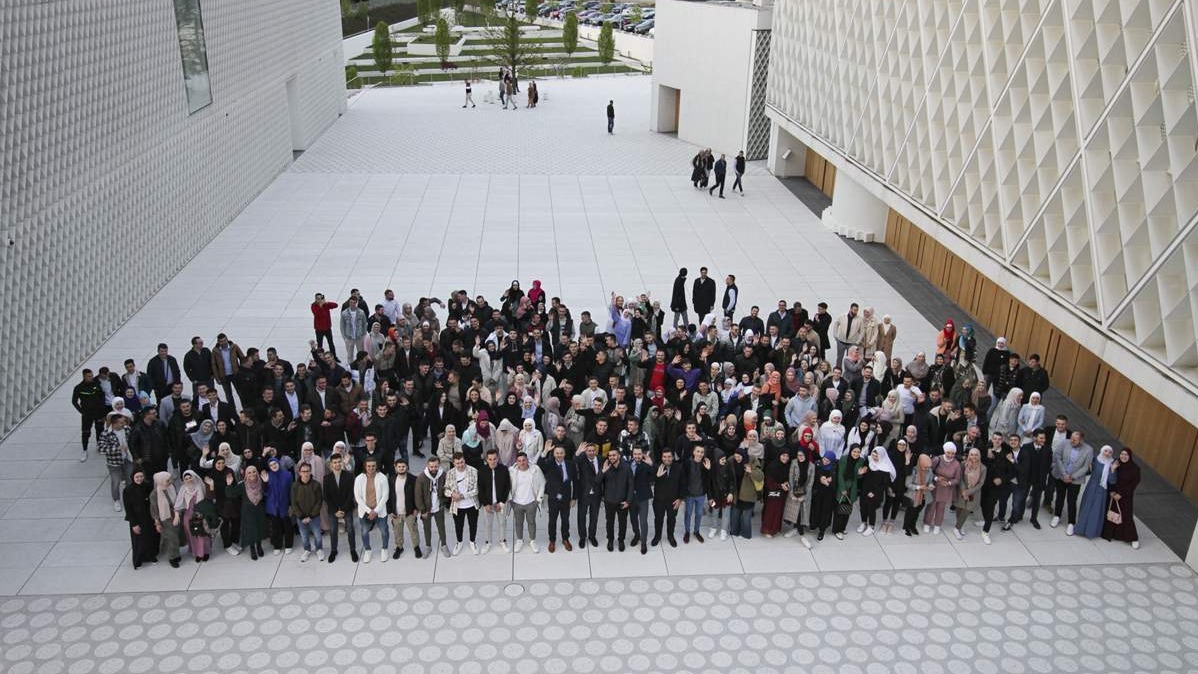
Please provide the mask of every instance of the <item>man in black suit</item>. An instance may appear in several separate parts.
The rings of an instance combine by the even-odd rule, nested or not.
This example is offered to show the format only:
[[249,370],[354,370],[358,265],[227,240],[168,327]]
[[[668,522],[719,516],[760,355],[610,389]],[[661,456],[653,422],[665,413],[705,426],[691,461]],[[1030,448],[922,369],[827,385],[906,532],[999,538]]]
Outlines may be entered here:
[[[672,325],[687,325],[689,322],[688,307],[685,292],[685,284],[688,270],[684,267],[680,268],[678,276],[674,280],[671,297],[671,309],[673,313]],[[678,321],[681,317],[681,323]]]
[[565,449],[561,446],[555,446],[552,456],[543,458],[539,465],[546,479],[545,494],[548,504],[549,523],[548,530],[549,541],[548,550],[551,554],[556,550],[557,524],[560,517],[561,525],[561,535],[565,549],[569,551],[573,549],[570,542],[569,521],[569,511],[576,498],[577,469],[574,462],[567,458]]
[[320,418],[327,407],[339,411],[341,404],[340,392],[334,387],[329,387],[327,376],[318,375],[312,390],[308,392],[307,403],[313,408],[313,416]]
[[1003,527],[1003,531],[1009,531],[1013,525],[1019,522],[1022,518],[1029,492],[1033,456],[1021,444],[1021,437],[1017,434],[1011,434],[1008,438],[1008,450],[1012,458],[1013,465],[1009,482],[1012,499],[1011,504],[1010,517]]
[[598,457],[598,445],[592,442],[584,442],[575,458],[578,483],[576,491],[577,509],[577,519],[580,549],[585,548],[588,542],[594,547],[598,547],[597,536],[598,517],[602,501],[602,493],[599,479],[602,468],[601,461]]
[[655,534],[651,544],[655,546],[660,543],[663,533],[663,518],[666,524],[664,531],[671,547],[676,547],[677,543],[674,534],[677,512],[682,503],[681,491],[682,487],[683,471],[674,461],[673,452],[662,452],[661,463],[657,469],[654,482],[654,496],[653,500],[655,527]]
[[716,288],[714,280],[710,278],[706,267],[700,267],[700,277],[695,280],[692,287],[692,302],[697,314],[697,322],[702,321],[704,316],[710,313],[715,304]]
[[212,367],[212,353],[204,344],[203,339],[196,335],[191,341],[192,347],[185,356],[183,366],[186,374],[193,386],[193,399],[197,399],[198,391],[197,386],[204,383],[210,388],[215,387],[215,382]]
[[726,176],[726,171],[727,165],[725,155],[721,153],[720,158],[714,163],[715,182],[709,190],[709,195],[713,193],[718,188],[720,192],[719,198],[725,198],[723,194]]
[[[1047,485],[1052,482],[1051,472],[1053,451],[1047,440],[1047,433],[1042,429],[1035,432],[1032,442],[1024,445],[1021,454],[1026,454],[1030,456],[1027,484],[1031,501],[1027,504],[1030,509],[1029,520],[1035,529],[1041,529],[1038,519],[1041,501],[1047,491]],[[1016,520],[1022,516],[1023,512],[1021,508],[1017,513],[1012,513]]]
[[338,526],[344,526],[350,549],[351,560],[356,563],[359,559],[356,548],[354,523],[357,519],[356,506],[353,490],[355,476],[349,471],[344,469],[344,462],[340,453],[336,452],[331,455],[328,465],[328,470],[323,480],[323,494],[327,507],[330,523],[330,536],[331,544],[328,562],[331,563],[335,561],[338,549]]
[[646,455],[642,446],[634,446],[632,450],[632,456],[629,467],[632,473],[633,493],[633,504],[631,510],[633,537],[631,544],[634,548],[639,543],[642,554],[647,554],[649,533],[648,522],[654,477],[651,464]]
[[238,419],[237,411],[232,403],[220,401],[217,389],[210,387],[207,391],[207,401],[202,406],[200,413],[201,419],[211,419],[215,425],[218,421],[225,421],[229,430],[235,429]]
[[612,448],[607,452],[607,460],[602,467],[598,482],[602,490],[606,515],[607,545],[608,552],[614,550],[613,540],[615,537],[614,524],[618,519],[618,548],[621,552],[625,550],[625,539],[627,532],[629,511],[634,499],[633,477],[630,467],[622,461],[618,449]]
[[770,313],[767,318],[766,327],[777,326],[779,336],[788,337],[793,334],[792,325],[792,316],[788,308],[785,300],[779,300],[776,311]]
[[170,396],[173,383],[181,381],[181,373],[179,365],[174,356],[170,355],[168,345],[160,342],[157,347],[158,356],[150,360],[146,369],[153,388],[156,400],[160,401]]

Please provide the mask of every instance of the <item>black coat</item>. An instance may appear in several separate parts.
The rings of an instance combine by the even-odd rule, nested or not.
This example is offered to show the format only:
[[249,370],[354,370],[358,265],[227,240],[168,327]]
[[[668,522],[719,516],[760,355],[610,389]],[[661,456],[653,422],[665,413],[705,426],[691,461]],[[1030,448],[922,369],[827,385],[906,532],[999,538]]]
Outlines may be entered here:
[[[338,511],[343,511],[349,516],[356,516],[356,505],[353,492],[355,475],[347,470],[342,470],[339,481],[333,471],[329,470],[323,478],[323,496],[330,515],[334,514]],[[414,486],[415,479],[410,480]]]
[[625,502],[631,503],[634,501],[633,480],[632,472],[626,463],[619,460],[615,466],[607,464],[600,474],[598,482],[602,489],[605,502],[612,504],[617,504]]
[[680,275],[674,280],[670,306],[672,311],[686,311],[688,308],[685,292],[685,288],[686,276]]
[[705,279],[701,277],[694,280],[692,291],[692,302],[697,313],[700,313],[699,320],[715,306],[716,292],[716,287],[713,279],[709,277]]
[[600,470],[596,471],[590,459],[584,453],[574,458],[577,476],[576,498],[599,495],[602,490],[600,483],[600,476],[605,459],[600,454],[596,458]]
[[479,503],[483,506],[509,502],[511,490],[511,478],[509,470],[506,466],[500,463],[493,469],[484,465],[478,472],[478,478],[477,482]]
[[172,382],[181,381],[181,371],[175,356],[167,355],[166,359],[155,357],[150,360],[146,367],[147,372],[155,391],[156,398],[160,400],[171,395],[171,385],[167,383],[166,372],[170,372]]
[[682,496],[684,469],[676,462],[668,468],[667,473],[658,476],[655,470],[654,489],[654,501],[660,503],[670,503],[683,497]]
[[577,470],[573,461],[568,458],[564,460],[566,471],[566,480],[562,478],[561,470],[552,456],[543,458],[539,465],[546,479],[545,493],[549,501],[570,501],[576,499]]
[[213,380],[212,361],[212,354],[210,348],[204,347],[197,353],[194,349],[189,349],[184,358],[184,370],[188,377],[193,383],[198,382],[205,382]]
[[164,424],[157,420],[147,425],[144,419],[133,425],[130,431],[128,440],[130,451],[135,463],[147,470],[148,475],[157,470],[165,470],[168,454],[167,430]]
[[1021,458],[1026,455],[1029,459],[1027,479],[1027,487],[1032,488],[1043,487],[1051,477],[1052,451],[1051,444],[1047,443],[1038,450],[1034,447],[1033,443],[1024,444],[1021,454]]
[[635,470],[633,473],[633,497],[634,501],[639,502],[647,501],[651,499],[653,495],[652,489],[655,477],[656,467],[645,463],[643,462],[629,462],[630,472],[635,464]]

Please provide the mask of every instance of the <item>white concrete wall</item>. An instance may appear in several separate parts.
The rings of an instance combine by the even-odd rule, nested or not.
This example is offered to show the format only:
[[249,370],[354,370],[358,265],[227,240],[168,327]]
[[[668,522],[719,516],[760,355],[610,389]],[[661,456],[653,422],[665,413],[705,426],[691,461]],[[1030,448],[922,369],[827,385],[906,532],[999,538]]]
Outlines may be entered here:
[[[6,239],[0,249],[0,296],[4,297],[0,326],[0,433],[6,432],[64,379],[77,377],[79,364],[217,234],[292,160],[293,147],[305,147],[340,115],[346,104],[337,3],[320,0],[256,0],[252,3],[206,0],[202,6],[212,98],[210,106],[188,115],[173,3],[160,0],[127,0],[121,3],[1,2],[0,96],[0,230]],[[204,307],[200,297],[194,307],[180,307],[162,316],[170,323]],[[273,253],[277,242],[247,241],[246,246],[266,246]],[[288,107],[289,79],[297,109]],[[181,358],[186,344],[171,344]],[[107,365],[119,371],[120,361],[87,365]]]
[[885,240],[885,231],[889,207],[855,179],[846,175],[837,174],[833,203],[824,211],[821,217],[825,226],[842,236],[868,242]]
[[[647,65],[654,61],[655,39],[646,36],[629,33],[618,30],[613,30],[613,36],[615,40],[615,48],[618,55],[637,60]],[[600,27],[579,24],[579,33],[580,41],[585,41],[588,47],[596,48],[600,30]],[[548,25],[560,25],[560,22],[552,22]]]
[[747,136],[748,106],[754,38],[753,30],[770,28],[770,11],[747,3],[719,2],[696,2],[684,0],[660,0],[657,4],[653,73],[653,97],[650,121],[652,130],[667,130],[658,126],[659,88],[664,85],[680,90],[681,103],[677,132],[680,139],[733,156],[744,147]]

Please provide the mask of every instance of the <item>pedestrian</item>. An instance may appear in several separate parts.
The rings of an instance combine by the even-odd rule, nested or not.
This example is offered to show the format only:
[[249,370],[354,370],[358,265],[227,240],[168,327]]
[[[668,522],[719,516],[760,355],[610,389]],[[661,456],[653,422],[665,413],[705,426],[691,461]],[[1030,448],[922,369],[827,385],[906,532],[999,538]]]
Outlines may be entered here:
[[700,189],[701,182],[705,182],[705,151],[701,150],[692,158],[692,170],[691,179],[694,189]]
[[720,159],[714,163],[715,183],[709,189],[709,196],[718,188],[720,192],[719,198],[725,198],[723,193],[724,189],[727,168],[725,155],[721,154]]
[[468,78],[464,80],[465,86],[465,102],[461,108],[466,108],[468,103],[471,108],[476,107],[474,102],[472,98],[472,83]]
[[178,568],[181,560],[179,530],[175,523],[174,504],[176,496],[176,491],[171,479],[170,473],[162,471],[153,475],[154,487],[153,493],[149,498],[150,515],[160,539],[159,554],[165,555],[172,567]]
[[[671,298],[671,309],[673,313],[672,325],[676,326],[681,325],[685,326],[689,323],[688,306],[686,296],[686,290],[685,285],[688,273],[687,268],[682,267],[674,281]],[[681,323],[678,321],[681,317]]]
[[607,129],[609,134],[613,134],[615,117],[614,101],[610,100],[606,108],[607,120]]
[[746,167],[746,161],[743,150],[738,153],[734,161],[735,180],[732,189],[735,190],[739,190],[742,196],[744,195],[742,180]]
[[104,399],[104,394],[92,371],[85,368],[82,373],[82,381],[74,387],[71,398],[72,404],[81,416],[82,444],[82,452],[80,462],[86,461],[88,456],[88,447],[92,429],[94,428],[98,444],[104,428],[105,416],[107,411]]
[[1107,540],[1117,540],[1130,543],[1132,549],[1138,549],[1140,545],[1134,518],[1133,495],[1141,479],[1140,467],[1133,461],[1132,450],[1126,447],[1121,450],[1118,460],[1111,468],[1111,483],[1109,487],[1111,503],[1103,528],[1102,537]]
[[[336,349],[332,334],[331,311],[339,308],[338,303],[327,301],[323,293],[315,293],[315,298],[310,308],[313,316],[313,325],[317,345],[321,346],[327,342],[327,350],[336,358]],[[232,403],[232,397],[228,395],[228,402]]]
[[151,485],[147,483],[145,471],[139,467],[132,471],[131,480],[122,493],[124,505],[125,519],[129,526],[132,551],[130,558],[134,569],[138,569],[143,563],[156,563],[159,546],[158,534],[155,528],[155,521],[150,512],[150,498],[153,492]]

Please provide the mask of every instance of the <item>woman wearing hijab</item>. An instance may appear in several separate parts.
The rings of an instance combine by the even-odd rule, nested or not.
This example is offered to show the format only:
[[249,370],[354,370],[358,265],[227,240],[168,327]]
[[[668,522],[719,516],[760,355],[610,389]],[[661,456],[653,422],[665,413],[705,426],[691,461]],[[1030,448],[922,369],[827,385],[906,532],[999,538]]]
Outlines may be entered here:
[[765,449],[759,440],[758,434],[756,430],[748,430],[744,439],[738,448],[738,452],[747,458],[752,459],[760,463],[764,463],[765,457]]
[[[906,536],[918,535],[917,523],[920,514],[931,499],[934,488],[933,480],[932,459],[928,454],[919,454],[914,467],[909,473],[906,483],[906,509],[904,520],[903,530]],[[899,443],[906,445],[906,440],[900,440]]]
[[783,449],[776,459],[767,464],[764,473],[764,488],[761,533],[768,538],[772,538],[782,530],[783,520],[783,513],[789,490],[790,460],[789,450]]
[[956,356],[958,346],[954,320],[950,318],[945,321],[944,328],[937,334],[936,345],[936,354],[944,356],[945,362],[951,362]]
[[212,443],[216,428],[215,423],[210,419],[204,419],[195,432],[189,434],[190,446],[187,451],[188,456],[192,465],[196,465],[203,452],[202,451],[205,447],[209,447]]
[[894,443],[893,447],[886,450],[891,464],[895,470],[895,474],[884,496],[882,508],[882,534],[893,534],[894,524],[897,518],[905,497],[908,474],[914,469],[916,458],[905,440],[901,443]]
[[918,352],[912,360],[907,365],[907,370],[916,382],[921,382],[927,377],[930,367],[926,360],[926,354],[923,352]]
[[756,432],[752,431],[752,446],[743,448],[732,458],[733,486],[733,501],[730,519],[729,534],[733,536],[739,535],[746,539],[752,539],[752,518],[756,502],[764,485],[765,477],[761,468],[764,449],[756,440]]
[[977,509],[980,498],[980,493],[987,478],[987,468],[981,459],[981,450],[975,447],[970,449],[962,468],[962,475],[959,492],[955,504],[956,521],[953,533],[958,540],[964,539],[964,527],[970,516]]
[[852,387],[858,382],[862,380],[862,374],[863,368],[869,363],[861,354],[860,348],[854,345],[849,347],[847,352],[842,360],[841,366],[843,379]]
[[[972,365],[976,359],[976,339],[972,324],[965,324],[962,328],[958,336],[957,345],[957,363]],[[951,364],[952,360],[945,360]]]
[[1110,508],[1110,515],[1106,515],[1101,536],[1108,541],[1117,540],[1129,543],[1133,549],[1138,549],[1140,545],[1134,517],[1134,493],[1141,479],[1141,469],[1134,460],[1132,450],[1125,446],[1121,451],[1117,460],[1111,467],[1109,480]]
[[1032,441],[1036,432],[1045,426],[1045,409],[1041,402],[1042,397],[1040,393],[1033,391],[1029,397],[1029,402],[1023,405],[1018,414],[1018,427],[1022,442],[1026,444]]
[[552,437],[557,426],[565,422],[560,412],[560,399],[554,396],[549,396],[544,399],[544,413],[541,420],[541,429],[543,437]]
[[[509,467],[515,464],[516,456],[520,450],[520,441],[522,433],[506,418],[501,420],[493,436],[494,447],[498,452],[500,462]],[[529,455],[530,463],[535,461],[533,457]],[[532,423],[531,420],[524,420],[528,423]]]
[[1100,536],[1103,530],[1109,503],[1108,487],[1112,482],[1112,476],[1117,480],[1116,470],[1117,466],[1113,448],[1109,445],[1104,445],[1093,460],[1090,476],[1084,488],[1077,515],[1077,521],[1074,533],[1090,539]]
[[844,451],[846,434],[845,429],[841,422],[843,415],[839,410],[832,410],[827,421],[820,426],[818,437],[819,447],[826,452],[831,452],[838,460]]
[[453,455],[459,452],[463,452],[463,443],[461,439],[457,437],[456,428],[453,424],[446,424],[443,435],[438,442],[435,454],[443,465],[448,465],[452,460]]
[[288,516],[290,508],[290,494],[293,477],[290,472],[282,469],[278,459],[272,457],[268,463],[268,470],[262,477],[265,494],[265,512],[270,524],[270,539],[274,555],[290,554],[294,541],[294,526]]
[[800,446],[794,450],[788,475],[788,486],[786,501],[783,513],[783,521],[792,525],[792,528],[784,535],[788,538],[798,535],[802,544],[810,549],[812,543],[803,536],[805,528],[804,523],[805,507],[810,490],[811,476],[811,466],[810,454]]
[[938,534],[943,523],[946,509],[956,497],[962,470],[961,463],[956,459],[957,451],[956,444],[950,441],[943,444],[943,454],[933,459],[932,466],[932,482],[934,489],[934,493],[930,508],[925,508],[923,532],[927,533],[931,530]]
[[[220,531],[222,546],[225,550],[238,543],[240,531],[240,505],[239,500],[230,496],[225,476],[233,475],[237,472],[230,468],[224,456],[219,453],[216,458],[210,461],[211,467],[206,470],[202,468],[204,476],[204,483],[214,503],[216,513],[220,519],[219,527]],[[227,448],[226,444],[221,448]]]
[[876,436],[872,429],[871,418],[867,415],[866,417],[862,417],[854,427],[848,431],[845,442],[849,445],[857,444],[863,447],[878,445],[880,441]]
[[[536,428],[533,420],[526,418],[523,422],[523,429],[519,432],[516,443],[518,450],[526,454],[530,463],[536,465],[544,455],[544,436]],[[508,464],[501,452],[500,460],[510,467],[515,464],[516,458],[514,454],[509,457],[512,463]]]
[[881,505],[887,491],[896,477],[897,472],[885,448],[878,445],[869,453],[867,461],[867,470],[859,479],[859,495],[862,521],[856,530],[865,536],[873,535],[877,521],[877,512]]
[[[495,429],[491,424],[491,415],[485,410],[480,410],[476,419],[467,429],[462,438],[462,452],[467,464],[480,471],[484,463],[483,458],[488,450],[496,447]],[[514,394],[509,394],[509,400],[514,400]]]
[[174,500],[174,524],[184,532],[190,551],[197,563],[208,561],[211,549],[211,536],[208,529],[208,521],[215,521],[215,508],[207,498],[205,487],[198,473],[192,470],[188,470],[183,473],[182,483]]
[[719,455],[718,459],[713,459],[713,465],[707,473],[708,480],[707,485],[708,503],[715,516],[715,525],[709,530],[709,536],[713,541],[718,534],[721,540],[726,540],[728,535],[728,526],[725,522],[724,513],[728,506],[732,505],[734,498],[732,491],[734,480],[733,468],[731,464],[734,460],[727,458],[732,454],[725,452]]
[[836,474],[836,505],[832,525],[833,534],[840,540],[844,540],[848,522],[851,516],[854,503],[857,499],[860,480],[869,470],[863,457],[861,447],[854,444],[838,463]]
[[822,453],[815,466],[811,492],[812,496],[809,523],[811,529],[818,531],[817,540],[822,541],[827,529],[832,523],[836,502],[837,459],[833,452],[827,451]]
[[150,507],[150,499],[154,490],[147,481],[144,469],[135,467],[130,480],[122,494],[125,516],[125,520],[129,525],[132,550],[131,559],[134,569],[138,569],[144,563],[156,563],[159,546],[159,539]]
[[181,560],[180,545],[180,533],[176,521],[174,506],[176,491],[169,472],[162,471],[154,474],[154,491],[149,497],[149,508],[154,527],[160,538],[159,556],[166,556],[172,567],[178,568]]
[[261,543],[267,528],[267,522],[264,485],[257,467],[252,464],[245,467],[244,481],[236,484],[232,472],[226,475],[227,494],[240,502],[241,506],[240,516],[241,524],[239,537],[241,550],[249,548],[252,561],[264,555]]
[[990,431],[1001,433],[1004,439],[1011,435],[1020,434],[1019,419],[1023,401],[1023,390],[1017,387],[1011,389],[1004,400],[999,404],[990,420]]

